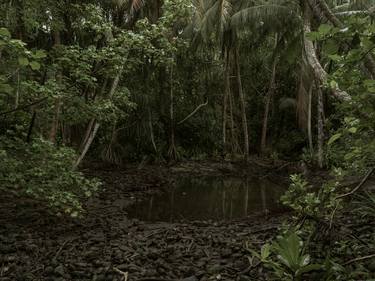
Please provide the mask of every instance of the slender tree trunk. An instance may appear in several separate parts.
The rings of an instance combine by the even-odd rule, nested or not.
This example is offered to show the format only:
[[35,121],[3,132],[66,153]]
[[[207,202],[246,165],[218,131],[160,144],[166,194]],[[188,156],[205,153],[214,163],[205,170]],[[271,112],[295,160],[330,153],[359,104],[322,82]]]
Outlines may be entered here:
[[[78,167],[82,161],[87,153],[92,143],[95,138],[100,126],[100,125],[95,119],[91,120],[87,132],[86,130],[86,135],[90,136],[87,138],[85,143],[83,144],[83,148],[77,160],[76,161],[73,166],[75,170]],[[122,74],[123,68],[123,66],[113,81],[109,94],[108,93],[107,98],[111,99],[114,94],[116,91]]]
[[[59,122],[61,107],[61,98],[58,96],[55,101],[54,110],[54,114],[50,131],[49,136],[49,140],[53,143],[55,143],[56,139],[56,135],[58,130]],[[57,30],[53,32],[55,46],[57,46],[61,45],[61,37],[60,32]],[[62,80],[61,73],[57,73],[56,78],[58,84],[61,84]]]
[[[264,114],[262,131],[261,140],[261,153],[264,154],[266,149],[267,141],[267,134],[268,124],[269,112],[271,100],[274,94],[275,90],[275,84],[276,70],[278,59],[279,58],[275,57],[272,66],[272,71],[269,88],[265,98],[265,109]],[[276,50],[278,38],[277,34],[276,33],[275,40],[275,50]]]
[[235,61],[237,72],[237,78],[238,90],[240,101],[241,112],[242,118],[243,133],[244,141],[244,152],[245,160],[248,161],[249,157],[249,142],[248,127],[246,113],[246,103],[243,91],[241,75],[241,72],[239,60],[239,48],[237,48],[235,54]]
[[76,161],[74,165],[74,169],[76,169],[80,164],[84,158],[88,151],[99,129],[100,125],[99,123],[95,123],[94,127],[87,141],[85,146],[80,155]]
[[231,153],[234,154],[238,152],[238,143],[236,134],[235,129],[233,112],[234,106],[234,100],[233,95],[230,91],[229,93],[229,98],[228,96],[229,104],[229,111],[230,125],[231,139],[230,137],[231,149]]
[[227,115],[227,110],[228,98],[230,98],[230,73],[229,56],[229,52],[228,48],[226,48],[225,53],[225,63],[224,84],[225,90],[224,88],[223,102],[222,127],[223,147],[223,155],[224,159],[227,151],[227,137],[226,133]]
[[157,146],[156,146],[154,134],[152,119],[151,108],[150,110],[150,105],[148,105],[148,115],[149,123],[150,135],[150,139],[153,147],[156,154],[158,154]]
[[324,123],[323,121],[324,111],[323,96],[322,91],[319,87],[319,85],[317,85],[318,101],[318,106],[317,110],[318,114],[318,164],[320,168],[323,168],[324,160]]
[[28,143],[32,142],[31,141],[32,132],[34,127],[37,114],[35,110],[33,112],[32,119],[31,119],[29,127],[27,136],[26,141]]
[[14,109],[18,108],[19,104],[20,96],[20,90],[19,92],[20,86],[20,72],[18,69],[17,74],[17,86],[16,93],[15,102]]
[[314,155],[314,151],[312,135],[312,88],[313,90],[312,84],[309,89],[308,96],[308,114],[307,125],[308,135],[309,145],[310,155],[312,156]]
[[168,155],[171,160],[176,160],[177,158],[177,153],[175,143],[175,132],[174,103],[173,81],[173,67],[171,67],[170,80],[170,144],[168,152]]
[[81,145],[79,149],[81,151],[83,151],[89,138],[93,128],[95,124],[95,120],[93,117],[89,122],[89,123],[86,129],[85,135],[82,142],[81,141]]

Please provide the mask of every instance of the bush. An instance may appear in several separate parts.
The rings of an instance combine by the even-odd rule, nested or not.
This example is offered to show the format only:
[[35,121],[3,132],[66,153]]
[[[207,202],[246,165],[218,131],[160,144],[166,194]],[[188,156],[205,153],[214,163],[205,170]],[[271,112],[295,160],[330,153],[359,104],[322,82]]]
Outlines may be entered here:
[[14,136],[0,136],[0,190],[13,193],[17,195],[29,197],[45,203],[54,211],[60,214],[65,213],[75,217],[82,211],[81,198],[91,196],[93,192],[97,190],[100,184],[97,180],[91,180],[87,179],[79,172],[73,169],[73,162],[76,156],[73,150],[65,147],[56,147],[51,143],[42,139],[36,139],[31,143],[27,143],[18,137]]

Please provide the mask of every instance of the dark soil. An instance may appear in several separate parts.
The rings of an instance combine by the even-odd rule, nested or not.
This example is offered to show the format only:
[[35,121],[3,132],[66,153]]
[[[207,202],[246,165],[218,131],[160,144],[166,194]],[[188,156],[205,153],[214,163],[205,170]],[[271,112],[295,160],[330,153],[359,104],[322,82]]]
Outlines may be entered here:
[[173,178],[184,173],[194,176],[206,174],[231,174],[244,175],[248,173],[255,175],[267,174],[264,167],[241,168],[233,164],[185,163],[170,168],[153,166],[139,169],[134,167],[123,170],[115,170],[111,168],[96,170],[92,168],[84,171],[87,175],[94,175],[104,181],[104,189],[87,203],[85,217],[81,219],[58,218],[51,215],[31,202],[4,195],[0,196],[0,280],[98,280],[183,280],[187,281],[202,280],[257,280],[258,268],[249,268],[245,243],[250,243],[255,247],[261,245],[275,233],[284,215],[273,215],[269,217],[256,217],[230,222],[197,221],[188,223],[147,223],[127,218],[126,209],[137,199],[144,198],[153,192],[160,192],[173,183]]

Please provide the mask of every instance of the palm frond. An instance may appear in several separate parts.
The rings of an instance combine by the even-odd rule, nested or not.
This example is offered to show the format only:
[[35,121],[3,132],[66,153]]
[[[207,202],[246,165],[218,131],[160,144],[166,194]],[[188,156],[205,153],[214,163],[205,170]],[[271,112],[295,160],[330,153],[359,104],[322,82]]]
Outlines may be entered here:
[[271,27],[283,26],[292,19],[297,17],[297,13],[298,7],[294,5],[284,1],[270,0],[258,5],[250,6],[240,10],[233,15],[231,23],[233,27],[239,29],[250,25],[253,29],[267,25]]
[[230,1],[226,0],[197,0],[194,2],[195,12],[193,19],[193,28],[195,32],[195,36],[200,38],[205,41],[209,41],[212,36],[216,36],[218,40],[222,34],[226,30],[229,25],[231,15],[232,11],[232,5]]
[[126,10],[132,13],[140,9],[144,4],[144,0],[112,0],[113,5],[119,9]]

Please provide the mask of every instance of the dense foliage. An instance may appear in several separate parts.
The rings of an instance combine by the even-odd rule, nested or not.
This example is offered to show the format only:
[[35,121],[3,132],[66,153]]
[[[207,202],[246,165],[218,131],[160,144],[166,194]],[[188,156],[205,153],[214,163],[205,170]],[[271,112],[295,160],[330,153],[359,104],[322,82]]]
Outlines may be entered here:
[[[361,185],[351,193],[341,183],[349,176],[371,176],[375,162],[375,48],[374,1],[282,0],[265,0],[243,1],[219,0],[192,1],[176,0],[50,1],[28,0],[0,2],[0,189],[46,203],[55,211],[77,216],[82,209],[82,198],[91,196],[100,186],[99,181],[86,179],[78,170],[85,160],[99,160],[118,165],[134,161],[163,162],[184,159],[223,159],[248,161],[251,155],[288,160],[301,160],[310,168],[326,168],[332,172],[331,179],[318,188],[313,187],[303,175],[293,175],[290,189],[281,200],[295,211],[295,220],[276,241],[264,246],[260,255],[250,249],[278,280],[302,280],[306,274],[327,280],[369,278],[371,272],[367,259],[346,261],[350,269],[339,266],[347,256],[371,256],[369,249],[374,248],[373,233],[357,233],[358,241],[332,236],[348,217],[364,224],[373,219],[374,193],[361,194]],[[353,206],[359,206],[354,213],[347,214]],[[320,242],[330,240],[330,246]]]

